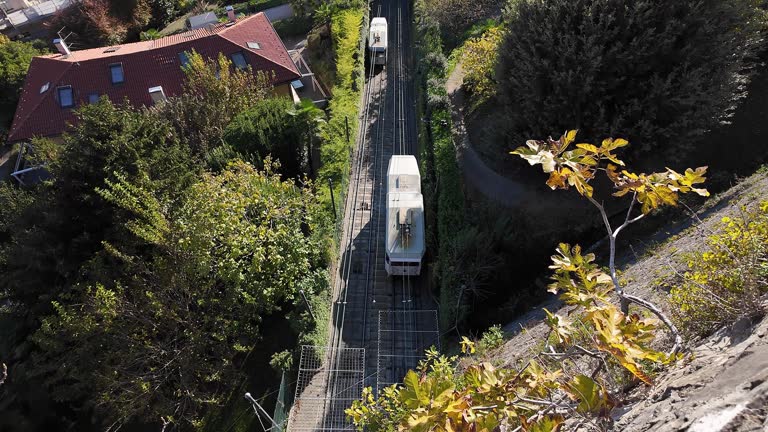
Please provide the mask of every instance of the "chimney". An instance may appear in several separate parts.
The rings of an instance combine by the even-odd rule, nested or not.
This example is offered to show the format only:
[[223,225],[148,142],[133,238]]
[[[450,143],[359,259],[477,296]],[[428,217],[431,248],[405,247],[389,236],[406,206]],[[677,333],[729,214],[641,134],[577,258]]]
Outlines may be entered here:
[[229,5],[230,6],[226,6],[226,10],[228,18],[230,23],[234,23],[236,20],[235,10],[234,10],[233,6]]
[[58,38],[53,40],[53,43],[61,54],[65,56],[70,56],[71,52],[65,41],[62,39]]

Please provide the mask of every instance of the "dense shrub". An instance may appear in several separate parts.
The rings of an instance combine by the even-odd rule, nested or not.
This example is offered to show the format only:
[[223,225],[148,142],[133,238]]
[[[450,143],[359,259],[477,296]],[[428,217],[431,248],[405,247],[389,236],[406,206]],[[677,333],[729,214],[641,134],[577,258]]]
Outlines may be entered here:
[[462,283],[457,272],[459,255],[456,237],[464,222],[464,198],[451,130],[450,106],[445,87],[446,64],[439,24],[430,14],[426,2],[417,0],[415,10],[417,24],[418,52],[420,79],[418,87],[421,101],[419,117],[426,117],[427,125],[421,135],[425,148],[423,185],[428,222],[436,222],[437,230],[428,235],[429,246],[437,251],[436,275],[439,285],[440,329],[447,330],[463,320],[464,314],[462,306]]
[[479,103],[491,97],[496,92],[495,70],[499,45],[503,37],[503,33],[501,27],[492,27],[480,36],[469,40],[464,44],[462,54],[462,62],[465,74],[464,79],[464,86],[471,95],[474,103]]
[[238,115],[226,128],[223,135],[223,140],[243,159],[251,161],[259,167],[263,166],[262,161],[267,155],[271,155],[273,160],[280,161],[280,172],[287,177],[300,177],[302,172],[308,172],[304,169],[308,156],[304,138],[305,132],[310,126],[301,119],[287,114],[294,110],[294,105],[288,98],[268,98],[258,102],[254,106]]
[[484,352],[495,349],[503,345],[504,341],[504,332],[500,325],[494,325],[486,330],[482,335],[480,340],[477,345],[479,351]]
[[[330,208],[331,200],[330,194],[325,186],[330,179],[333,183],[337,204],[343,202],[343,194],[350,170],[350,156],[358,128],[358,118],[360,111],[360,95],[364,84],[362,54],[364,47],[363,34],[367,20],[362,9],[350,9],[340,11],[333,16],[331,27],[334,50],[336,54],[335,71],[335,80],[333,88],[333,96],[328,105],[329,118],[322,131],[323,143],[321,149],[322,166],[319,172],[323,202]],[[346,128],[349,124],[349,142],[347,139]]]
[[506,38],[501,45],[497,77],[500,83],[499,92],[506,103],[509,147],[521,144],[527,137],[555,135],[575,124],[581,125],[580,137],[587,140],[596,139],[595,133],[624,136],[640,145],[639,150],[666,149],[678,156],[680,151],[688,150],[705,131],[732,112],[738,99],[743,96],[753,56],[761,46],[765,21],[752,0],[684,0],[674,1],[652,0],[519,0],[509,4]]
[[33,43],[10,41],[6,38],[0,36],[0,142],[4,142],[4,133],[10,127],[15,111],[27,71],[33,57],[45,53],[44,44],[40,41]]
[[672,289],[670,300],[674,317],[678,322],[682,330],[692,336],[703,336],[724,325],[730,324],[742,317],[761,313],[761,298],[768,290],[768,200],[760,204],[758,209],[750,212],[743,210],[741,216],[724,217],[715,231],[707,240],[708,250],[691,253],[686,258],[688,269],[683,275],[682,281]]

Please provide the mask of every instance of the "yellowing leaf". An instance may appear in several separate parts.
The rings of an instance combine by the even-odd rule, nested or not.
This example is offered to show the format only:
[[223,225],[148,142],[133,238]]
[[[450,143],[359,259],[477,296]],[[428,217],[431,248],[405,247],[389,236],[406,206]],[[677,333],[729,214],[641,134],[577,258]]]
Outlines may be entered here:
[[601,386],[591,378],[584,375],[577,375],[566,385],[565,389],[572,400],[578,402],[577,411],[584,413],[596,413],[600,411],[603,406],[603,399],[602,401],[603,390]]
[[564,146],[566,146],[566,147],[575,140],[577,134],[577,130],[569,130],[564,136]]
[[586,150],[591,153],[595,154],[599,153],[599,149],[595,146],[593,144],[585,143],[578,143],[580,144],[576,144],[576,147]]
[[469,354],[475,353],[476,350],[475,343],[467,338],[466,336],[462,336],[462,339],[460,343],[461,345],[461,352],[466,354],[467,353],[471,353]]
[[553,314],[545,308],[543,308],[546,315],[545,322],[552,330],[556,336],[559,343],[566,343],[570,341],[573,330],[571,322],[566,318],[558,314]]

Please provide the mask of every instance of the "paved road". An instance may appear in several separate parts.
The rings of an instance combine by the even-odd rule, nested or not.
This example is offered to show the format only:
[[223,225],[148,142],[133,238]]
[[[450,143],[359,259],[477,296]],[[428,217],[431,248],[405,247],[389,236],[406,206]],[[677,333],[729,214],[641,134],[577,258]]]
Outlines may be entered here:
[[446,88],[451,101],[451,113],[453,125],[453,132],[455,144],[458,151],[460,167],[463,173],[464,181],[486,197],[506,207],[512,208],[520,205],[526,194],[524,187],[519,183],[500,175],[488,167],[472,147],[466,129],[464,119],[464,93],[462,87],[464,73],[460,62],[455,68],[446,82]]
[[263,11],[268,18],[269,18],[271,22],[275,22],[284,19],[292,17],[294,14],[292,7],[288,4],[284,4]]

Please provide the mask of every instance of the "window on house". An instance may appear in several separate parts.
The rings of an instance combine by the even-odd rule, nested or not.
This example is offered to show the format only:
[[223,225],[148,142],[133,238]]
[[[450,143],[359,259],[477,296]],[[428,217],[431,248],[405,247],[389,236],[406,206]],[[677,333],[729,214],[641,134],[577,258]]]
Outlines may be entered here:
[[73,91],[71,86],[67,86],[63,87],[58,87],[58,95],[61,108],[65,108],[72,107],[74,104],[73,95]]
[[99,101],[99,97],[98,93],[90,93],[88,96],[88,100],[90,104],[95,104]]
[[257,42],[247,42],[247,46],[252,49],[259,50],[261,49],[260,44]]
[[148,89],[151,98],[153,102],[153,104],[157,104],[166,100],[166,97],[163,90],[162,86],[156,86]]
[[240,69],[244,69],[248,66],[247,65],[246,61],[242,52],[236,52],[231,55],[231,59],[236,68]]
[[114,84],[124,83],[124,74],[123,67],[121,63],[118,63],[109,65],[111,77],[111,82]]
[[40,94],[44,93],[45,92],[49,89],[50,85],[50,82],[46,82],[45,84],[41,86],[40,90]]
[[178,53],[178,55],[179,59],[182,66],[182,67],[186,67],[189,62],[189,56],[187,52],[185,51]]

